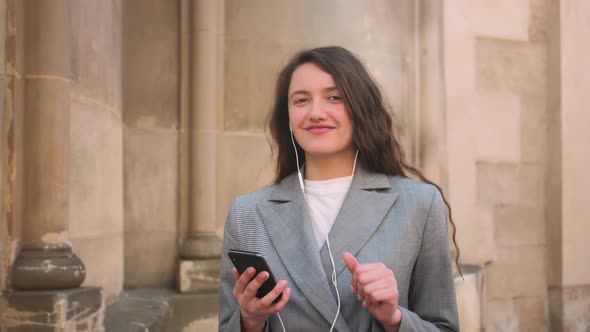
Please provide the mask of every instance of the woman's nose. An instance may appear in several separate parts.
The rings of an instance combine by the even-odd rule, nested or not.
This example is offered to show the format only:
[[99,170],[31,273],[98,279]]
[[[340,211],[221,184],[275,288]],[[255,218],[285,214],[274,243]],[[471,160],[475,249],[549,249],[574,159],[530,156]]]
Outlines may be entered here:
[[311,103],[311,108],[309,114],[310,119],[314,120],[318,119],[322,119],[325,115],[325,111],[324,113],[323,107],[320,102],[321,101],[316,99]]

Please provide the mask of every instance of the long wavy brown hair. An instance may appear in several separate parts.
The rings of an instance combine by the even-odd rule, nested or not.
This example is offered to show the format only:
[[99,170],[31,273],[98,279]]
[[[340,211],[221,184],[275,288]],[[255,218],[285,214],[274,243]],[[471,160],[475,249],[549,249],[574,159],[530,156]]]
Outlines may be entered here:
[[[433,185],[442,193],[439,186],[426,178],[420,171],[407,163],[404,151],[396,136],[394,122],[379,86],[371,76],[357,57],[347,49],[337,46],[332,46],[305,50],[295,54],[280,72],[276,82],[274,104],[267,120],[272,141],[271,146],[276,157],[276,176],[273,182],[278,183],[297,170],[296,160],[290,135],[288,108],[288,92],[293,72],[302,64],[313,63],[332,76],[350,113],[353,125],[353,144],[358,150],[359,161],[366,169],[375,172],[406,177],[410,174],[424,182]],[[455,262],[460,272],[459,261],[460,252],[456,242],[456,228],[451,215],[451,207],[443,194],[443,200],[448,209],[449,220],[452,228],[452,240],[456,251]],[[300,163],[305,162],[305,152],[296,142]]]

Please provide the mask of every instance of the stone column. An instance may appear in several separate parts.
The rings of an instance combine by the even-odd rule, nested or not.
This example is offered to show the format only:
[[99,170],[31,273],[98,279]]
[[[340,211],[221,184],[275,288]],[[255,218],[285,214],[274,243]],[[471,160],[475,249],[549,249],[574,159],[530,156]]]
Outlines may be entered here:
[[440,1],[432,0],[421,0],[415,2],[416,19],[415,17],[417,37],[416,42],[416,65],[415,70],[416,84],[415,88],[417,127],[415,141],[417,166],[428,179],[438,184],[445,192],[448,187],[448,182],[446,136],[445,94],[443,49],[443,5]]
[[188,72],[189,77],[181,78],[182,106],[189,108],[182,113],[189,116],[180,119],[185,123],[188,130],[188,148],[181,152],[190,156],[184,156],[189,165],[187,175],[189,183],[187,205],[183,208],[188,209],[188,237],[184,242],[180,252],[181,259],[179,281],[180,291],[190,291],[215,290],[218,286],[217,278],[222,244],[216,233],[216,198],[217,139],[222,123],[223,101],[223,75],[224,57],[223,53],[224,33],[224,1],[208,0],[196,0],[183,3],[181,11],[187,10],[189,14],[182,17],[190,22],[184,22],[183,26],[188,27],[188,38],[181,38],[181,67],[181,72]]
[[24,91],[23,156],[23,201],[22,240],[19,253],[13,266],[12,285],[15,289],[58,289],[75,288],[81,285],[85,277],[85,270],[82,262],[71,250],[71,245],[67,240],[69,205],[69,191],[68,184],[70,88],[72,73],[70,13],[65,0],[51,2],[30,0],[24,2],[25,29],[24,34]]
[[22,235],[18,253],[12,267],[11,284],[13,290],[5,292],[0,300],[0,307],[7,309],[0,312],[0,326],[11,331],[102,331],[102,290],[96,287],[78,288],[84,280],[86,274],[84,264],[72,251],[72,245],[68,242],[69,154],[69,123],[70,87],[73,75],[71,13],[69,0],[46,1],[42,0],[28,0],[16,3],[17,19],[23,20],[17,27],[23,27],[23,31],[17,31],[17,38],[23,38],[23,73],[24,87],[22,131],[23,135],[22,200]]

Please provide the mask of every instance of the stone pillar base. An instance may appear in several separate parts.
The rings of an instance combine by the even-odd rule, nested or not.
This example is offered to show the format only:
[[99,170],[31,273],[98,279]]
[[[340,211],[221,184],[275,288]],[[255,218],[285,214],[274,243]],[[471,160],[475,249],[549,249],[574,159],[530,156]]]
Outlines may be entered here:
[[32,332],[36,331],[49,332],[60,332],[64,331],[73,332],[89,331],[94,332],[104,332],[103,321],[105,306],[101,287],[84,287],[68,290],[34,291],[4,291],[0,300],[0,324],[2,331],[11,332]]
[[181,293],[194,292],[210,292],[217,291],[219,286],[219,281],[220,261],[217,257],[213,259],[197,259],[193,260],[179,259],[178,288]]
[[582,285],[578,286],[549,287],[549,306],[551,331],[559,332],[580,331],[590,331],[590,285]]

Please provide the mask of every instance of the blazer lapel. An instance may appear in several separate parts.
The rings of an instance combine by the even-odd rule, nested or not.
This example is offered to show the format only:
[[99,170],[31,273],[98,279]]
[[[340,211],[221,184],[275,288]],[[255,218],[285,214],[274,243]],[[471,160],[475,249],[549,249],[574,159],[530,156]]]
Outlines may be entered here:
[[[298,287],[310,302],[331,325],[337,311],[337,304],[331,292],[322,264],[317,247],[307,208],[295,174],[284,179],[271,195],[268,203],[259,203],[257,207],[268,232],[269,238],[276,250],[283,264]],[[339,331],[349,331],[343,319],[339,319],[336,326]]]
[[[350,188],[329,234],[329,238],[337,275],[341,274],[345,267],[342,256],[346,250],[355,256],[375,232],[400,194],[396,192],[377,192],[373,190],[386,190],[392,188],[386,175],[369,172],[361,167],[354,178]],[[326,244],[324,244],[320,254],[327,274],[332,268]]]

